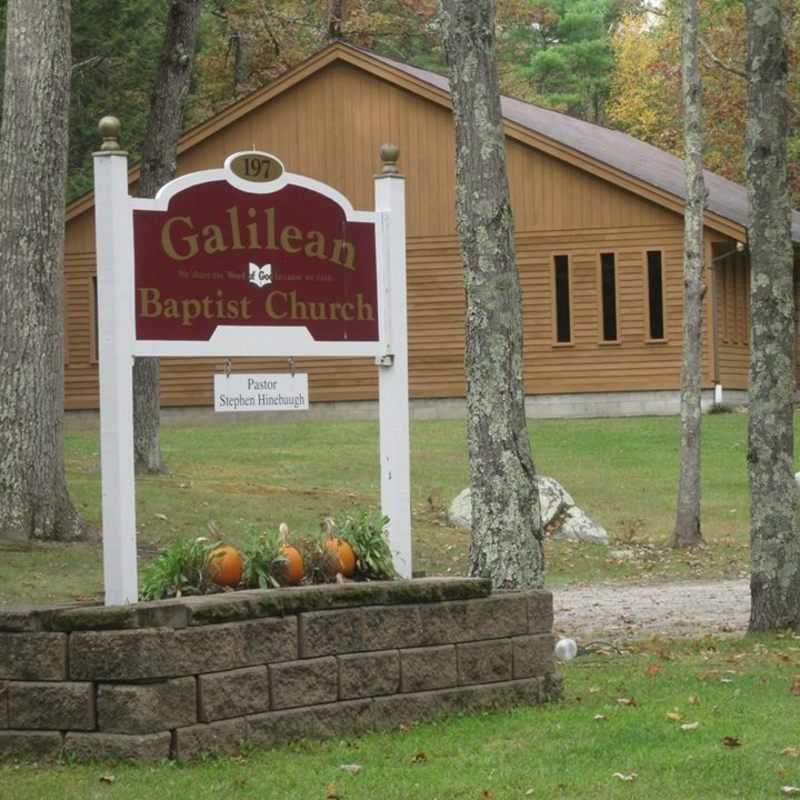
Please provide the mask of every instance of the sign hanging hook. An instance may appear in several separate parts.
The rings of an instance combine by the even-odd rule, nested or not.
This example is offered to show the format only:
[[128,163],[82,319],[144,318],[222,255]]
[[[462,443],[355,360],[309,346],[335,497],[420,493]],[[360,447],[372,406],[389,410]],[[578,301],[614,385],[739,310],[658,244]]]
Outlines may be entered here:
[[230,357],[225,357],[224,368],[225,377],[229,379],[231,372],[231,361]]
[[293,379],[295,377],[294,358],[291,356],[289,356],[288,361],[288,365],[290,370],[291,376]]

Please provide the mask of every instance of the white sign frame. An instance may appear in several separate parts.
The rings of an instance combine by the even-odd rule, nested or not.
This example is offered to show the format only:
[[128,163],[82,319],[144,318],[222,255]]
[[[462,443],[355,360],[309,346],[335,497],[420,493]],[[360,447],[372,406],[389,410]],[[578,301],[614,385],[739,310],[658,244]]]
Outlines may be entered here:
[[[128,154],[115,149],[94,153],[99,352],[103,556],[106,606],[138,601],[133,434],[132,371],[134,356],[185,357],[277,356],[372,357],[379,368],[379,436],[382,513],[389,517],[388,533],[395,566],[401,577],[411,578],[411,532],[405,214],[405,180],[394,171],[375,177],[375,211],[357,211],[339,191],[314,179],[284,171],[274,182],[250,182],[236,176],[229,166],[243,152],[230,155],[222,168],[201,171],[176,178],[162,187],[154,199],[131,198],[128,192]],[[134,210],[167,210],[171,197],[193,186],[221,179],[249,193],[270,193],[290,184],[320,193],[338,204],[348,221],[375,223],[379,336],[378,342],[315,342],[305,327],[219,326],[209,341],[136,340],[135,320],[133,216]]]

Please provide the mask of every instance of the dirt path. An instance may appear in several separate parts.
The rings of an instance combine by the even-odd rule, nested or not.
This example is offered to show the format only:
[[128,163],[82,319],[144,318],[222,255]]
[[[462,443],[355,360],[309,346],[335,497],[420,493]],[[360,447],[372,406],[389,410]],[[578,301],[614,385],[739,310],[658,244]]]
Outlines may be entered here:
[[616,641],[660,635],[697,638],[707,634],[744,633],[747,627],[750,607],[749,580],[727,580],[711,582],[693,582],[639,586],[599,586],[553,591],[555,615],[554,632],[560,636],[569,636],[585,642],[594,638]]

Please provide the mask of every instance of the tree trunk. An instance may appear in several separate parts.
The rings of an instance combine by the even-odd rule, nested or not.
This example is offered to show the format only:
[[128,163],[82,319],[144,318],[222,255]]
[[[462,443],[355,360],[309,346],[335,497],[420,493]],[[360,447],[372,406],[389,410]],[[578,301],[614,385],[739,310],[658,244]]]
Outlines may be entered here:
[[544,567],[539,501],[525,415],[522,376],[522,328],[521,293],[515,257],[512,215],[509,200],[504,135],[495,62],[494,0],[442,0],[442,14],[454,112],[456,141],[457,223],[464,261],[466,297],[466,392],[472,499],[471,575],[489,577],[497,589],[542,586]]
[[682,39],[682,85],[685,115],[684,121],[685,165],[687,196],[684,221],[684,252],[683,359],[681,377],[681,421],[680,466],[676,520],[671,542],[673,547],[686,547],[702,543],[701,522],[700,446],[701,442],[701,387],[704,280],[704,234],[703,213],[706,194],[703,175],[703,93],[698,61],[698,0],[684,0]]
[[64,471],[63,434],[64,399],[63,274],[64,198],[66,177],[70,62],[70,0],[50,0],[34,3],[29,0],[9,0],[6,21],[6,62],[0,142],[0,362],[0,539],[28,539],[75,540],[84,534],[83,525],[68,496]]
[[746,4],[748,35],[747,67],[749,87],[746,150],[748,188],[751,210],[749,241],[751,264],[751,321],[750,416],[748,458],[751,493],[751,632],[800,625],[800,539],[797,526],[798,493],[793,474],[794,437],[793,422],[793,386],[794,318],[793,273],[789,199],[787,185],[787,109],[785,93],[788,64],[783,32],[782,0],[751,0]]
[[327,38],[329,42],[340,40],[342,36],[343,6],[343,0],[328,0],[328,19]]
[[[139,197],[153,197],[160,187],[175,177],[177,142],[181,132],[185,99],[190,87],[193,61],[202,0],[171,0],[157,78],[151,97],[151,108],[145,135],[138,191]],[[134,441],[136,472],[157,473],[166,471],[160,448],[160,367],[158,358],[136,358],[133,371]]]

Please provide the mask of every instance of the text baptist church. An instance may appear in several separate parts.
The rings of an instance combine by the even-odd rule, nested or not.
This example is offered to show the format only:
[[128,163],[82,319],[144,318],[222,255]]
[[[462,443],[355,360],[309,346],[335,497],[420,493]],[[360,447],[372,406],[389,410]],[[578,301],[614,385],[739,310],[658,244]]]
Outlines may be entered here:
[[[183,327],[190,327],[199,319],[216,321],[249,320],[253,318],[253,303],[250,297],[227,298],[222,290],[217,290],[214,297],[207,295],[201,298],[175,298],[162,295],[159,289],[152,288],[139,288],[138,305],[140,319],[164,318],[180,320]],[[372,305],[366,302],[362,293],[356,293],[355,302],[319,302],[299,300],[295,291],[286,292],[272,289],[263,300],[264,314],[271,320],[304,321],[374,321],[375,317]]]
[[[357,253],[353,243],[339,238],[330,239],[318,230],[303,231],[295,225],[278,225],[275,208],[265,208],[260,211],[249,206],[243,216],[238,207],[234,206],[226,210],[227,220],[222,224],[206,224],[198,230],[191,216],[173,216],[166,220],[161,231],[161,244],[165,254],[177,262],[184,262],[197,256],[202,252],[211,255],[240,250],[258,250],[282,252],[289,254],[303,253],[306,257],[326,261],[352,271],[356,269]],[[243,225],[241,221],[242,216],[250,221]]]

